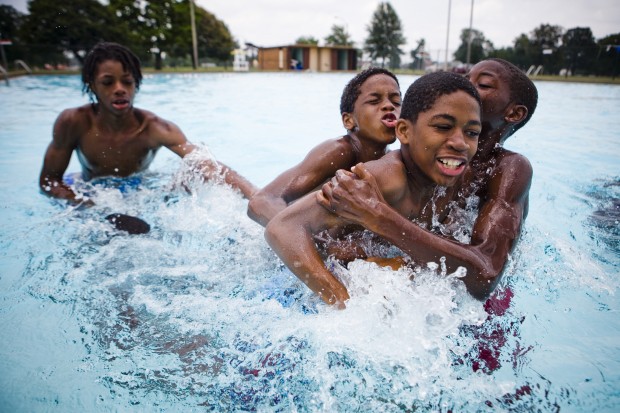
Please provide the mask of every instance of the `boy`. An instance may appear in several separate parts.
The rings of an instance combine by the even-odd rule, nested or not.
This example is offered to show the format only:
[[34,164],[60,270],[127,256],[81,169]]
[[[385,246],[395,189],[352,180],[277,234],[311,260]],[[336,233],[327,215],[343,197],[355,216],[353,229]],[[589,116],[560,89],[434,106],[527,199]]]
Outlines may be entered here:
[[398,81],[393,73],[381,68],[371,68],[357,74],[344,88],[341,98],[340,108],[343,124],[348,133],[340,138],[326,141],[313,148],[301,163],[283,173],[253,196],[248,204],[248,215],[254,220],[264,226],[279,212],[292,202],[316,189],[328,179],[332,177],[338,169],[348,169],[358,163],[377,159],[385,154],[387,145],[395,141],[394,128],[400,112],[401,98]]
[[318,202],[348,221],[362,226],[397,246],[417,262],[437,261],[443,255],[449,273],[461,266],[467,268],[467,274],[463,279],[470,293],[478,299],[485,299],[494,289],[500,279],[509,255],[516,245],[528,207],[528,195],[532,177],[532,168],[528,160],[522,155],[506,150],[502,146],[506,139],[527,123],[533,114],[537,104],[537,91],[533,83],[520,69],[508,62],[500,59],[489,59],[476,64],[466,76],[475,85],[482,99],[482,132],[479,139],[478,150],[464,176],[461,201],[474,193],[480,198],[479,213],[473,227],[470,245],[462,244],[432,233],[404,219],[381,198],[375,183],[367,168],[363,165],[358,165],[352,169],[353,173],[341,170],[317,195]]
[[[139,60],[130,50],[119,44],[102,42],[96,45],[85,58],[82,74],[83,88],[90,96],[93,103],[65,110],[58,116],[53,129],[53,139],[46,151],[39,183],[42,192],[49,196],[65,200],[72,204],[93,205],[92,201],[82,199],[62,180],[74,150],[82,166],[82,177],[87,180],[103,176],[114,176],[125,177],[144,170],[149,166],[159,148],[165,146],[182,158],[196,149],[176,125],[157,116],[153,113],[133,107],[133,101],[142,80],[142,75]],[[255,190],[253,185],[234,171],[217,161],[205,160],[200,162],[206,179],[223,179],[226,183],[239,190],[248,199]]]
[[[481,130],[480,113],[480,98],[474,86],[464,77],[451,73],[439,72],[422,76],[410,86],[404,98],[401,116],[396,125],[396,134],[401,144],[400,150],[391,152],[380,159],[366,163],[368,171],[375,178],[380,195],[406,221],[413,219],[430,225],[432,217],[431,203],[435,203],[435,210],[441,217],[445,216],[448,202],[456,196],[455,187],[476,151],[478,138]],[[313,236],[321,231],[329,229],[332,235],[339,236],[350,226],[350,222],[330,212],[318,203],[314,193],[306,196],[277,215],[267,226],[265,235],[269,244],[294,274],[303,281],[327,303],[344,307],[344,303],[349,297],[347,290],[326,267],[314,242]],[[446,197],[439,200],[432,200],[436,186],[446,186]]]

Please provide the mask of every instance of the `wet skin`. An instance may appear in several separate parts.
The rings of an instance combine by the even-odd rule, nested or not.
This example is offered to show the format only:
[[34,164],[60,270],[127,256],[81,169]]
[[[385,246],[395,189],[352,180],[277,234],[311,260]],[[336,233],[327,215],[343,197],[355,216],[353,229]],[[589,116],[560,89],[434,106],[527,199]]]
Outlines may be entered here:
[[387,145],[395,141],[395,129],[396,121],[400,115],[401,97],[398,85],[392,77],[384,74],[377,74],[368,78],[360,87],[360,94],[355,103],[353,113],[342,113],[343,126],[348,130],[348,134],[340,138],[326,141],[313,148],[301,163],[284,172],[254,195],[248,204],[248,215],[254,220],[264,226],[277,214],[293,202],[310,192],[315,190],[333,176],[338,169],[348,169],[359,162],[365,162],[377,159],[385,154]]

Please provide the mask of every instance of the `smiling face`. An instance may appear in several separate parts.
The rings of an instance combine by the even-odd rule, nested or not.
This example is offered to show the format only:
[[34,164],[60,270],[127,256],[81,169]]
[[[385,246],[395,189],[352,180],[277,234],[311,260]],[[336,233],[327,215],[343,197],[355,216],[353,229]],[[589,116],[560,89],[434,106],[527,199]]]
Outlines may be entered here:
[[359,95],[355,103],[353,113],[343,113],[343,123],[346,129],[354,132],[359,139],[375,142],[386,145],[395,142],[395,128],[397,120],[400,116],[401,98],[399,86],[393,78],[384,74],[377,74],[369,78],[362,84]]
[[114,60],[105,60],[99,64],[95,73],[94,81],[90,86],[90,88],[96,96],[99,103],[102,107],[111,112],[117,114],[125,113],[131,109],[136,91],[136,85],[135,80],[131,73],[125,70],[121,62]]
[[449,94],[440,96],[429,110],[419,113],[416,122],[405,119],[399,119],[396,129],[397,136],[401,143],[401,152],[408,170],[415,177],[420,173],[437,185],[446,186],[451,186],[455,184],[476,152],[481,127],[480,116],[480,106],[476,100],[466,92],[460,90]]

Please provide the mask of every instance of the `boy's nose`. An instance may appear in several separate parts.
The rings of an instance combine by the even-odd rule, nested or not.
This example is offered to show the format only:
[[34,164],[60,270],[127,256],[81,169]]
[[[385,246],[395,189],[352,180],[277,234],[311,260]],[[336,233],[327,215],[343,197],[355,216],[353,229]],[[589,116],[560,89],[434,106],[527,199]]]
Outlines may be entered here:
[[454,150],[460,152],[465,152],[469,150],[469,143],[466,137],[464,132],[460,130],[456,130],[454,134],[451,135],[448,141],[448,145]]

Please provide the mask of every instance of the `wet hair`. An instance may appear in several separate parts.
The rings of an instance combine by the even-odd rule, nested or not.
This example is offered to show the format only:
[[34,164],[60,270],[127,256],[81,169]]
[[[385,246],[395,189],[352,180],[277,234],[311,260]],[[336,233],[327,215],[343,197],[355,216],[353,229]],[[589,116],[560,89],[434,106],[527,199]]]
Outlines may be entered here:
[[508,83],[510,92],[510,98],[513,103],[524,106],[528,109],[528,113],[524,120],[514,126],[511,135],[527,123],[532,116],[536,108],[538,96],[537,89],[533,82],[531,80],[523,71],[513,64],[505,60],[498,58],[490,58],[485,60],[496,62],[503,66],[508,73],[508,79],[506,79]]
[[94,46],[86,56],[82,69],[83,92],[89,95],[92,99],[94,95],[89,85],[94,81],[96,71],[99,64],[107,60],[113,60],[121,63],[124,70],[129,72],[133,77],[138,91],[142,78],[140,61],[137,56],[126,47],[116,43],[110,42],[100,42]]
[[430,110],[439,97],[459,91],[463,91],[473,97],[481,107],[481,99],[475,87],[468,79],[461,75],[450,72],[434,72],[422,76],[409,86],[402,103],[401,114],[399,118],[408,120],[415,123],[420,113]]
[[386,75],[395,80],[396,84],[400,87],[398,80],[394,74],[387,69],[376,67],[370,67],[370,68],[363,70],[350,80],[345,87],[341,96],[340,109],[341,114],[353,112],[355,103],[360,94],[363,83],[371,77],[377,75]]

